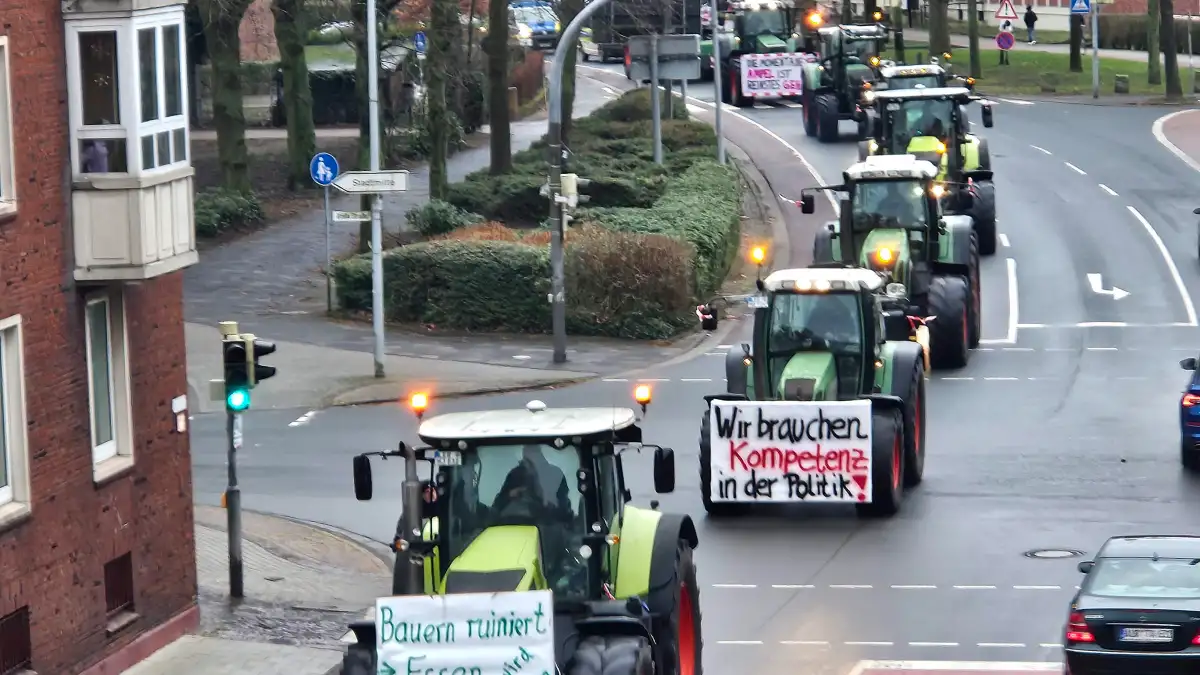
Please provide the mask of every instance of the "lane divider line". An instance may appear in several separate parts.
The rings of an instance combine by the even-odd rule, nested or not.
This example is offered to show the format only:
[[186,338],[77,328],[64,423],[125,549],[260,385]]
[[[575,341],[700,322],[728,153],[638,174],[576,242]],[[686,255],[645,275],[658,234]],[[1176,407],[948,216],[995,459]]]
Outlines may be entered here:
[[1081,175],[1087,175],[1086,172],[1069,162],[1063,162],[1066,166]]
[[959,642],[924,642],[910,641],[907,645],[914,647],[959,647]]
[[1157,247],[1179,292],[1185,308],[1189,326],[1198,326],[1196,310],[1186,286],[1175,263],[1163,241],[1154,228],[1142,214],[1131,205],[1127,205],[1127,209],[1142,225]]
[[858,662],[848,675],[862,675],[862,673],[880,670],[889,671],[952,671],[957,673],[1010,671],[1025,672],[1046,672],[1063,673],[1062,661],[1050,662],[939,661],[863,660]]
[[1041,147],[1036,145],[1031,144],[1030,147],[1047,155],[1052,155],[1052,152]]
[[1110,195],[1115,197],[1119,196],[1118,193],[1113,190],[1105,184],[1099,184],[1100,188]]
[[1003,247],[1010,247],[1010,242],[1008,236],[1001,232],[998,236],[999,241]]

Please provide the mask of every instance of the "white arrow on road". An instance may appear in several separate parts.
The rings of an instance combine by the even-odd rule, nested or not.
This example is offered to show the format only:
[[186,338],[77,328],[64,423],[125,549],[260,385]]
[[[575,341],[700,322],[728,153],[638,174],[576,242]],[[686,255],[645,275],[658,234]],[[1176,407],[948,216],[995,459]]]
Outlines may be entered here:
[[1104,289],[1103,287],[1101,274],[1089,274],[1087,275],[1092,291],[1098,294],[1112,296],[1116,301],[1130,295],[1129,292],[1115,286],[1111,289]]

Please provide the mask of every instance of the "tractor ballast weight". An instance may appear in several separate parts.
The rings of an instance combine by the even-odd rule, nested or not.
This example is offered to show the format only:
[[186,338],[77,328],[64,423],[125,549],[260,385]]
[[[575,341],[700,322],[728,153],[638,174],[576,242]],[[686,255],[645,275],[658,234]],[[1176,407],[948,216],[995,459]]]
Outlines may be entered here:
[[[803,189],[800,204],[805,214],[814,212],[814,193],[827,190],[841,196],[838,220],[818,228],[814,241],[813,260],[818,263],[833,262],[858,265],[875,270],[905,289],[905,314],[936,318],[930,323],[930,360],[935,368],[959,368],[966,365],[971,349],[978,345],[981,335],[981,301],[979,257],[973,223],[969,216],[942,213],[943,185],[935,181],[937,169],[933,164],[910,155],[873,156],[846,169],[841,185]],[[901,340],[905,326],[897,326],[900,335],[888,335]]]
[[880,68],[885,65],[880,56],[881,45],[888,40],[887,28],[879,24],[864,25],[843,25],[822,27],[817,31],[819,38],[819,51],[815,61],[803,65],[803,117],[806,134],[824,143],[835,142],[839,137],[839,121],[852,119],[858,123],[858,136],[864,139],[870,131],[865,114],[859,104],[865,85],[870,85],[878,80]]
[[859,156],[912,154],[933,162],[939,169],[937,180],[945,185],[944,205],[948,213],[964,214],[972,216],[981,255],[993,255],[997,246],[996,201],[990,154],[986,139],[970,133],[967,106],[974,102],[980,103],[983,126],[990,129],[995,123],[991,104],[964,87],[876,91],[870,98],[871,109],[868,114],[871,138],[859,143]]
[[[835,263],[776,271],[758,282],[759,293],[748,298],[754,310],[752,342],[735,345],[725,354],[726,393],[704,397],[711,407],[713,400],[760,402],[776,401],[799,402],[870,401],[872,413],[873,492],[869,501],[855,505],[861,516],[890,516],[898,512],[904,489],[921,483],[924,463],[924,389],[928,333],[918,318],[905,315],[904,290],[873,270]],[[716,501],[711,493],[713,440],[710,418],[707,410],[700,425],[700,475],[703,505],[711,516],[739,515],[748,504]],[[889,327],[906,325],[905,336],[894,340]],[[840,325],[817,319],[839,316]],[[788,316],[803,323],[781,324]],[[893,456],[893,446],[903,454]]]
[[[552,408],[533,400],[524,409],[443,414],[424,421],[417,432],[426,447],[367,453],[353,457],[355,494],[360,501],[371,500],[373,490],[370,457],[406,457],[430,467],[417,517],[402,513],[393,545],[397,569],[390,595],[425,595],[553,590],[556,665],[564,675],[592,675],[594,663],[628,660],[628,668],[612,671],[615,675],[678,674],[700,670],[702,648],[699,598],[693,551],[699,543],[696,528],[689,516],[633,506],[621,467],[624,451],[652,451],[655,491],[672,493],[676,481],[673,450],[643,443],[636,412],[628,408]],[[376,674],[376,623],[362,620],[350,626],[357,642],[347,646],[342,675]],[[650,401],[650,388],[639,385],[634,396],[644,413]],[[423,584],[415,589],[404,581],[411,566],[419,568]],[[420,394],[413,399],[418,414],[423,413],[427,398]]]

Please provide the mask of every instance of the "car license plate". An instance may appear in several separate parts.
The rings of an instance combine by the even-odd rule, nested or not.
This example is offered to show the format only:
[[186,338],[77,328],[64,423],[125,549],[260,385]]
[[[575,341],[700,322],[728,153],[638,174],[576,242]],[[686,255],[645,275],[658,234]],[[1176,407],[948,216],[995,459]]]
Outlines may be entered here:
[[1122,628],[1120,632],[1120,642],[1154,643],[1171,642],[1174,640],[1173,629],[1149,628]]

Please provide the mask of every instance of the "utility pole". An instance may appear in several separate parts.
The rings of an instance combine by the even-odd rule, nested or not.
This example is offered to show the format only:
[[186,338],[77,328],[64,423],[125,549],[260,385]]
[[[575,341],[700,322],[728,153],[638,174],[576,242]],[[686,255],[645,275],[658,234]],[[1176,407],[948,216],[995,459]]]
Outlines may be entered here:
[[567,201],[562,194],[562,82],[567,54],[576,47],[581,28],[601,9],[609,5],[612,0],[594,0],[586,5],[562,32],[554,54],[548,85],[548,130],[547,137],[549,169],[548,189],[550,201],[551,249],[551,292],[548,299],[552,305],[553,362],[559,364],[567,362],[565,307],[565,281],[563,244]]
[[726,155],[722,124],[722,81],[721,42],[720,37],[723,32],[723,21],[714,2],[710,20],[713,31],[712,46],[714,96],[716,103],[714,110],[715,129],[717,145],[717,155],[718,163],[726,164]]
[[[1097,0],[1090,0],[1091,22],[1091,29],[1093,50],[1092,68],[1093,90],[1093,98],[1098,100],[1100,87],[1099,32],[1098,20],[1099,16],[1099,8]],[[1151,54],[1148,58],[1157,59],[1157,54]]]
[[903,9],[901,5],[902,0],[894,0],[891,9],[891,20],[893,28],[893,34],[895,57],[897,63],[905,63],[906,60],[903,30],[904,26]]
[[[374,377],[385,378],[384,359],[384,341],[385,343],[382,250],[382,194],[375,194],[372,201],[371,216],[372,317],[374,344]],[[381,138],[379,104],[379,66],[377,0],[366,0],[368,27],[367,41],[369,138],[370,142],[370,171],[380,172]]]

